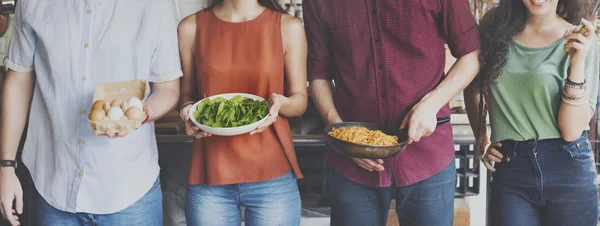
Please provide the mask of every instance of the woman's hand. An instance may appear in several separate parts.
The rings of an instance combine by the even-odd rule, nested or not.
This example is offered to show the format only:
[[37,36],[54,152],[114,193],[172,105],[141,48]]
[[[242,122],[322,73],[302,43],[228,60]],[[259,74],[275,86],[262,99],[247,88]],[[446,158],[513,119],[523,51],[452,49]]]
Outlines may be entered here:
[[196,139],[200,139],[204,137],[209,137],[212,135],[208,133],[203,131],[202,131],[190,121],[189,111],[192,106],[193,105],[188,105],[181,109],[180,115],[184,122],[184,123],[186,130],[186,134],[192,136]]
[[279,111],[283,102],[287,99],[285,96],[279,94],[273,93],[268,100],[271,105],[271,107],[269,111],[268,117],[265,122],[260,125],[256,130],[250,132],[250,136],[257,133],[261,133],[275,122],[279,115]]
[[570,48],[570,61],[571,67],[584,66],[587,54],[593,45],[594,39],[598,39],[595,32],[596,27],[590,22],[582,18],[582,23],[587,31],[582,34],[578,30],[574,29],[573,33],[566,36],[565,39],[570,40],[565,46],[565,48]]
[[499,163],[503,160],[503,155],[497,150],[502,146],[500,142],[494,142],[496,143],[489,144],[487,145],[485,154],[483,155],[482,160],[487,169],[493,172],[495,172],[496,171],[494,167],[492,166],[492,162]]

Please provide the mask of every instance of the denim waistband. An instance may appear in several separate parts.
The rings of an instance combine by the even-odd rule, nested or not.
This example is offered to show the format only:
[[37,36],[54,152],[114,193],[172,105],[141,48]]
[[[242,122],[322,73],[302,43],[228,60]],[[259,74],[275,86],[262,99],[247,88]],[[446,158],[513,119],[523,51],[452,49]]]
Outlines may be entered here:
[[518,141],[510,140],[501,141],[502,148],[511,149],[516,151],[520,149],[529,149],[535,147],[539,151],[550,151],[559,149],[563,150],[575,147],[578,147],[584,144],[589,144],[587,131],[584,131],[580,137],[576,140],[571,142],[564,141],[562,138],[550,139],[538,140],[534,139],[522,141]]

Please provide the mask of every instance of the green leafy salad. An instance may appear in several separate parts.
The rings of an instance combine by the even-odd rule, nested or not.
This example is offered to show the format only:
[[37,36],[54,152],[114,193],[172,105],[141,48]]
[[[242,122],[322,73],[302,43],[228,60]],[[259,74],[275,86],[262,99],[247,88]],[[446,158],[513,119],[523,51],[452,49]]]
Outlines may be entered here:
[[211,100],[208,97],[199,103],[196,110],[193,114],[198,123],[215,128],[225,128],[242,126],[251,124],[258,121],[267,116],[269,109],[268,105],[263,101],[259,101],[237,95],[228,100],[222,97],[218,97]]

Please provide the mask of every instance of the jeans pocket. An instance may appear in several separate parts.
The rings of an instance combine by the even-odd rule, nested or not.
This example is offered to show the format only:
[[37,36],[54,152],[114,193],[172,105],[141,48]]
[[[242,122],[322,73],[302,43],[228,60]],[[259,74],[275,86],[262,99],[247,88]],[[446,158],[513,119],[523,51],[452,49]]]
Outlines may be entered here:
[[593,161],[594,158],[590,143],[588,139],[580,139],[578,140],[573,142],[569,144],[567,149],[570,153],[572,159],[579,161],[587,162],[589,161]]

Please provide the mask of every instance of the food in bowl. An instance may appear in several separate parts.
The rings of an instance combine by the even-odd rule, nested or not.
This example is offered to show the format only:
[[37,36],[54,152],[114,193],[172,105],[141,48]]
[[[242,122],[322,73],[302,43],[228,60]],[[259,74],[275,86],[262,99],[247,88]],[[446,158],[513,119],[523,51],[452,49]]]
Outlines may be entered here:
[[328,134],[333,137],[341,140],[357,144],[375,146],[389,146],[398,144],[398,137],[385,134],[385,133],[379,130],[370,130],[364,127],[358,126],[345,126],[347,127],[333,128]]
[[194,119],[200,124],[214,128],[225,128],[238,127],[252,124],[264,118],[268,115],[269,107],[265,101],[256,100],[238,95],[236,95],[229,99],[221,97],[217,97],[211,100],[210,98],[206,98],[198,104],[193,114]]

